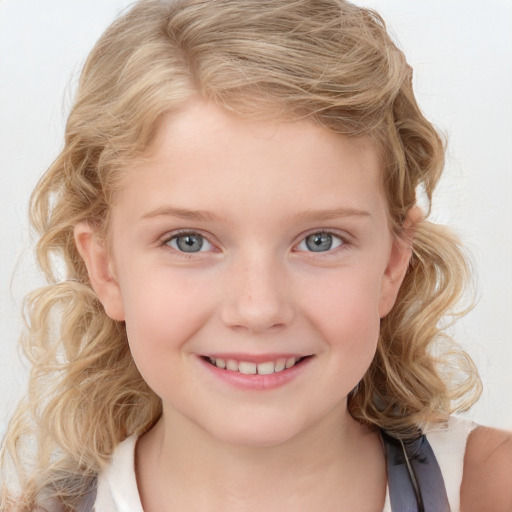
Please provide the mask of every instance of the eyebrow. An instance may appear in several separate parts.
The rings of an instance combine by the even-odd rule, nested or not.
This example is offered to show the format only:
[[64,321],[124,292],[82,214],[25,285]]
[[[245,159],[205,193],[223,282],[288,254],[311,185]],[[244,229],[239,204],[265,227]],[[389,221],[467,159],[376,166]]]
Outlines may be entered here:
[[201,210],[188,209],[168,206],[163,206],[150,211],[141,217],[143,219],[149,219],[161,216],[170,216],[187,220],[191,220],[203,222],[210,221],[215,221],[219,218],[214,214],[210,212]]
[[335,209],[315,210],[308,210],[299,212],[291,217],[293,221],[300,221],[304,222],[322,220],[329,220],[346,217],[372,217],[369,211],[353,208],[333,208]]
[[[318,221],[329,220],[346,217],[372,217],[369,211],[353,208],[333,208],[335,209],[315,210],[311,210],[301,211],[296,214],[291,216],[290,220],[298,222]],[[220,217],[211,212],[202,210],[190,209],[167,206],[163,206],[150,211],[141,217],[143,219],[149,219],[161,216],[169,216],[187,220],[191,220],[201,222],[212,222],[220,220]]]

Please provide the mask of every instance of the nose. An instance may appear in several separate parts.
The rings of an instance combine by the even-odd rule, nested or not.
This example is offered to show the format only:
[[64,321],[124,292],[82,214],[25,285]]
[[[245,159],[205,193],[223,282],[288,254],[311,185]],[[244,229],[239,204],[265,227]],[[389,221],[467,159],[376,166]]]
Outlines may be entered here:
[[256,333],[285,327],[290,324],[294,316],[294,308],[291,288],[286,270],[271,257],[254,256],[245,258],[233,264],[225,283],[224,295],[221,314],[223,322],[230,327],[245,330]]

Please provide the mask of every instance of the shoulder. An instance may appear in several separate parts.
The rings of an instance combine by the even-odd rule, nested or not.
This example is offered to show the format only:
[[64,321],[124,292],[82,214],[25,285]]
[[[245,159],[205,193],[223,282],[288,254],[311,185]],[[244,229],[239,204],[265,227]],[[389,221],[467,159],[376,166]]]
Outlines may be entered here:
[[493,512],[512,512],[512,432],[480,426],[472,431],[468,438],[464,462],[463,478],[461,488],[461,512],[468,512],[486,510]]

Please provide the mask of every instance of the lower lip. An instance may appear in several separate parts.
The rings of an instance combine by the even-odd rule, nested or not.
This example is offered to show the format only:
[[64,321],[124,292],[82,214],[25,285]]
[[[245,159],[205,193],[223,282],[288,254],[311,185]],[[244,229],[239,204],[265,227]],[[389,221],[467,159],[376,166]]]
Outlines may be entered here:
[[213,376],[226,382],[233,386],[243,389],[254,390],[271,390],[285,385],[297,378],[305,369],[310,363],[313,357],[311,356],[304,359],[292,367],[279,372],[266,375],[252,374],[249,375],[238,372],[222,369],[209,363],[201,357],[199,359],[203,365]]

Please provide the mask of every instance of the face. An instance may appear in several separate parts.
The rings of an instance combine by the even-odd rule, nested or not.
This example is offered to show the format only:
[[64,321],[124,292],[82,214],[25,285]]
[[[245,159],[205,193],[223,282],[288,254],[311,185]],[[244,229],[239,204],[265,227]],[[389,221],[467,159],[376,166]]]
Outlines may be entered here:
[[307,121],[289,123],[267,122],[255,123],[232,118],[210,104],[196,103],[162,123],[150,159],[127,176],[113,207],[108,254],[87,229],[75,235],[90,272],[92,282],[110,317],[125,321],[132,356],[145,380],[163,400],[165,418],[177,418],[227,442],[250,445],[279,444],[346,412],[346,396],[367,371],[376,350],[380,320],[392,307],[408,261],[408,253],[390,234],[378,152],[369,140],[344,138]]

